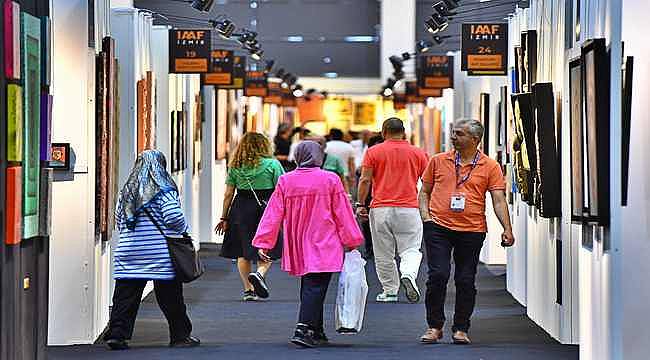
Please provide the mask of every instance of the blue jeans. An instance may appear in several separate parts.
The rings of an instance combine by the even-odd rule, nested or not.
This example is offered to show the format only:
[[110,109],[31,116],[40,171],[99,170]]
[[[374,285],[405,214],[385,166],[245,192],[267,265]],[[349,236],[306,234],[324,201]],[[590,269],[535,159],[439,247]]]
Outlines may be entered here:
[[333,273],[308,273],[301,277],[299,322],[308,325],[313,331],[323,331],[323,307],[327,290]]

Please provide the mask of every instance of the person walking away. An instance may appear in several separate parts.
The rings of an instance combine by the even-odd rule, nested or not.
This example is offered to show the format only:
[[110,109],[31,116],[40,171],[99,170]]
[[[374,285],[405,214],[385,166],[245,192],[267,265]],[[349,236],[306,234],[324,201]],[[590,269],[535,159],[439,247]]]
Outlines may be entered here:
[[[290,151],[288,156],[288,160],[291,162],[295,162],[294,153],[295,153],[295,148],[305,139],[310,136],[311,132],[310,130],[304,127],[297,127],[293,129],[292,136],[297,134],[298,136],[298,141],[294,141],[291,145],[290,147]],[[295,168],[295,163],[293,164]]]
[[[361,219],[360,224],[365,241],[364,247],[365,251],[365,258],[370,259],[374,258],[374,254],[372,244],[372,236],[369,221],[366,219]],[[381,135],[376,135],[371,137],[368,141],[367,148],[369,148],[384,141]],[[363,205],[367,208],[369,207],[372,201],[372,187],[370,187],[368,193],[369,194],[366,200]],[[355,171],[357,172],[356,177],[360,179],[361,173],[361,166]]]
[[280,177],[278,184],[270,200],[252,244],[259,249],[260,257],[268,258],[270,252],[276,245],[281,225],[284,224],[284,242],[282,260],[282,269],[290,274],[301,278],[300,299],[300,307],[297,326],[290,342],[303,347],[313,347],[326,344],[328,340],[324,332],[323,315],[323,305],[332,274],[343,270],[344,252],[351,250],[362,244],[363,238],[356,223],[348,197],[338,177],[333,173],[320,169],[324,154],[320,145],[312,141],[303,141],[296,149],[297,169]]
[[486,192],[490,192],[494,211],[503,227],[502,246],[511,246],[515,241],[512,231],[505,195],[505,183],[503,174],[498,163],[477,149],[484,132],[483,126],[478,120],[460,119],[453,124],[451,139],[454,149],[447,152],[438,154],[431,158],[423,177],[423,184],[419,197],[420,211],[424,225],[424,240],[426,248],[428,269],[427,289],[425,298],[428,328],[420,340],[425,343],[434,343],[443,337],[442,327],[445,321],[444,306],[448,280],[450,276],[450,262],[453,254],[455,266],[455,284],[456,288],[455,311],[452,329],[452,341],[458,344],[469,344],[470,340],[467,334],[470,326],[470,318],[474,309],[476,296],[475,277],[481,249],[486,236],[487,229],[485,213]]
[[[416,281],[422,257],[420,250],[422,239],[422,225],[418,210],[417,185],[427,165],[427,155],[421,150],[409,144],[405,139],[405,131],[402,120],[395,118],[389,118],[382,124],[382,135],[385,141],[367,150],[362,166],[362,172],[358,190],[359,198],[355,205],[357,214],[362,220],[369,217],[365,204],[371,185],[373,190],[373,197],[370,207],[369,219],[377,274],[384,291],[375,298],[379,302],[397,302],[400,282],[404,289],[408,302],[418,302],[420,297]],[[400,258],[400,278],[395,259],[395,248]]]
[[274,155],[276,159],[280,162],[285,172],[291,171],[295,169],[295,165],[288,159],[292,142],[291,140],[292,130],[291,126],[285,123],[283,123],[278,126],[278,130],[276,135],[274,138]]
[[325,152],[329,155],[333,155],[342,160],[345,165],[345,175],[348,186],[350,188],[354,186],[354,170],[355,172],[354,160],[355,152],[353,146],[343,140],[344,134],[340,129],[332,128],[329,133],[330,141],[328,141]]
[[[243,286],[242,301],[255,301],[259,298],[268,298],[269,290],[265,277],[273,262],[258,258],[257,250],[251,244],[264,210],[264,205],[270,197],[280,177],[284,171],[279,161],[271,157],[271,149],[269,140],[262,133],[248,132],[243,136],[234,153],[228,172],[221,219],[215,230],[218,235],[225,234],[220,254],[224,258],[237,259],[237,266]],[[279,259],[281,250],[278,246],[271,254],[271,258]],[[252,261],[257,263],[257,270],[252,273]]]
[[108,347],[112,350],[124,350],[129,348],[127,341],[132,337],[136,317],[146,283],[150,280],[154,281],[154,290],[157,301],[169,325],[170,347],[190,347],[199,345],[200,341],[191,335],[192,327],[184,301],[182,283],[177,280],[165,237],[158,229],[157,225],[167,235],[180,235],[189,231],[180,204],[177,186],[166,169],[166,161],[164,155],[156,150],[145,150],[137,158],[126,183],[121,190],[116,211],[116,225],[119,232],[119,241],[114,250],[114,271],[115,285],[108,329],[104,338]]
[[[343,163],[341,159],[334,155],[324,153],[323,165],[321,165],[321,169],[332,172],[337,174],[341,180],[344,187],[345,191],[349,193],[348,185],[345,176],[345,168]],[[326,139],[321,136],[311,136],[306,138],[306,140],[310,140],[319,143],[324,151],[326,147]]]

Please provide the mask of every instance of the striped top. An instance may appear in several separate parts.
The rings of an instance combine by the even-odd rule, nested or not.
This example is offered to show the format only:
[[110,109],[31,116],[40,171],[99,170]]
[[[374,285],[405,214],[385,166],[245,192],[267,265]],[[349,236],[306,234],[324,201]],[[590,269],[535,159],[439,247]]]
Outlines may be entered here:
[[[135,229],[131,230],[127,228],[125,220],[116,214],[116,221],[120,236],[119,242],[114,252],[114,275],[115,279],[171,280],[175,278],[175,274],[165,239],[143,210],[137,216]],[[176,191],[160,192],[147,206],[151,215],[167,235],[176,235],[189,231],[180,205],[179,196]]]

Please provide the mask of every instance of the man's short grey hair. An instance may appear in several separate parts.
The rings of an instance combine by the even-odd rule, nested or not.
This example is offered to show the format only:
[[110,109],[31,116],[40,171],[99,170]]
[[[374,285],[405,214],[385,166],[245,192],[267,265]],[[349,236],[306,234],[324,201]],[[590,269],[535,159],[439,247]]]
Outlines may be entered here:
[[484,127],[482,123],[474,119],[462,118],[454,121],[453,126],[457,128],[463,127],[468,129],[469,133],[473,136],[481,140],[484,134]]

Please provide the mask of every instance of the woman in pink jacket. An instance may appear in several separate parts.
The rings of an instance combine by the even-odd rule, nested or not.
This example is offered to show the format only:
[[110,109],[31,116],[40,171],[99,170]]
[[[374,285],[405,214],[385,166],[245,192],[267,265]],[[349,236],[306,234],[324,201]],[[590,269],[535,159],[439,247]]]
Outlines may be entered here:
[[363,237],[355,220],[348,197],[339,178],[336,174],[320,169],[324,154],[320,145],[312,141],[304,141],[297,146],[295,153],[295,160],[298,165],[297,169],[280,177],[259,225],[252,245],[259,249],[259,254],[262,259],[268,259],[268,252],[274,248],[281,225],[285,227],[282,260],[282,269],[292,275],[301,277],[299,320],[294,335],[290,341],[298,346],[313,347],[327,343],[323,325],[323,305],[327,289],[333,273],[342,271],[344,251],[352,250],[363,243]]

